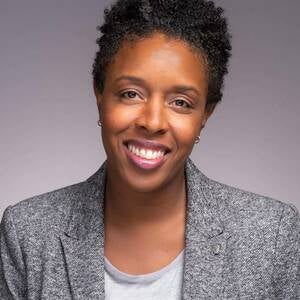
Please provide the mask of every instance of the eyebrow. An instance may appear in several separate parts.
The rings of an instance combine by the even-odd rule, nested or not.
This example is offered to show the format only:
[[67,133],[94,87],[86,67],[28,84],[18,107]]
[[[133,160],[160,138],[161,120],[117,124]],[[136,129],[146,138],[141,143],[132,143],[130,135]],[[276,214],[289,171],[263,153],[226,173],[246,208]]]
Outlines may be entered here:
[[[196,95],[201,96],[202,96],[200,92],[195,88],[193,86],[183,85],[175,85],[171,88],[174,90],[180,92],[186,92],[191,91],[195,93]],[[133,76],[123,75],[124,76],[120,76],[114,81],[118,82],[122,80],[126,80],[139,84],[146,84],[145,80],[141,78]]]

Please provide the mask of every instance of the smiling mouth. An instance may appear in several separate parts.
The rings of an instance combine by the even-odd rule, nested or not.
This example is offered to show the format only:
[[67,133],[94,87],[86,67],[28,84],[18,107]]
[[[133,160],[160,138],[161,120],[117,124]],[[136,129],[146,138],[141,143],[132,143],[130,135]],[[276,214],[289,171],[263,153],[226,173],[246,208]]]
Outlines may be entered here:
[[134,165],[140,169],[147,170],[154,169],[159,167],[166,161],[166,157],[170,150],[166,149],[159,148],[155,149],[151,149],[143,147],[138,146],[128,142],[124,143],[125,149],[126,154],[128,158]]
[[150,160],[154,160],[164,156],[166,153],[166,151],[164,150],[155,150],[138,147],[131,144],[127,144],[126,146],[128,150],[137,156],[142,158]]

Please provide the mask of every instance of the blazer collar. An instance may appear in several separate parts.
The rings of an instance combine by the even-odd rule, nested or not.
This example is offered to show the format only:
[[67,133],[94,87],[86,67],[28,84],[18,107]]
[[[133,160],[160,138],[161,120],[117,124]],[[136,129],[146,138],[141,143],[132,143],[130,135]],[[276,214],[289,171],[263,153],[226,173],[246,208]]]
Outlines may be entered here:
[[[222,269],[227,241],[230,236],[226,230],[219,214],[224,209],[223,202],[214,195],[214,187],[211,181],[188,159],[185,166],[187,194],[186,242],[185,250],[183,286],[183,300],[199,299],[199,295],[204,298],[218,298],[222,291]],[[107,162],[105,161],[97,172],[84,182],[78,192],[74,197],[67,227],[60,237],[63,248],[73,299],[104,299],[104,200]]]

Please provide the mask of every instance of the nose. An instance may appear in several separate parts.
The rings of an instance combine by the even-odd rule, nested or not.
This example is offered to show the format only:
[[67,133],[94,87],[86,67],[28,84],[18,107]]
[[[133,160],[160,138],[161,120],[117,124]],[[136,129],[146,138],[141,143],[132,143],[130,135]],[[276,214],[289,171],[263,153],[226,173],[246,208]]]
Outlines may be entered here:
[[136,120],[136,127],[139,129],[152,134],[164,134],[167,130],[167,110],[164,102],[161,97],[153,97],[152,99],[148,99],[143,106],[140,112],[139,116]]

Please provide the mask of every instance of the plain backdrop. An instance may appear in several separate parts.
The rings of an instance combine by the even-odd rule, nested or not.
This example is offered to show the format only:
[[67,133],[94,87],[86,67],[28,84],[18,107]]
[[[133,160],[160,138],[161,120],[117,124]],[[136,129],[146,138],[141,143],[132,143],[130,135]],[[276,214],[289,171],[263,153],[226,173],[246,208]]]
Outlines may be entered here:
[[[102,22],[103,9],[112,1],[80,0],[0,0],[0,152],[0,184],[1,190],[0,217],[6,207],[29,197],[84,180],[95,172],[106,158],[101,142],[100,130],[97,124],[98,115],[92,88],[91,69],[96,48],[95,41],[98,35],[95,27]],[[218,107],[202,133],[201,140],[192,153],[192,159],[207,176],[227,184],[294,204],[300,209],[299,177],[300,115],[299,86],[300,54],[300,0],[254,0],[248,1],[220,0],[216,2],[225,8],[233,38],[233,55],[230,66],[230,73],[226,79],[223,101]]]

